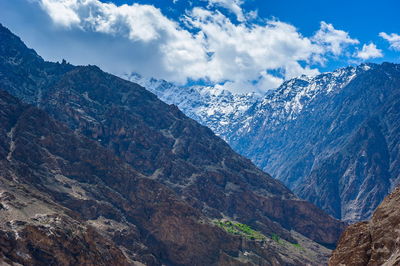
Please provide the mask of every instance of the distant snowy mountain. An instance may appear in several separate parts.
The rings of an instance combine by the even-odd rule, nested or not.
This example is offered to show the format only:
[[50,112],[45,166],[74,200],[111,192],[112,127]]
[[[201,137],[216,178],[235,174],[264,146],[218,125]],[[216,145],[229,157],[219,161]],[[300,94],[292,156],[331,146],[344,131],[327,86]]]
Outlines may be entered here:
[[349,67],[312,77],[303,76],[287,81],[275,90],[269,91],[262,97],[252,94],[241,95],[211,87],[198,87],[181,88],[163,81],[144,79],[134,74],[130,79],[149,89],[165,102],[176,105],[189,116],[210,128],[228,142],[235,150],[249,158],[260,167],[282,181],[300,196],[316,204],[335,217],[350,221],[356,221],[369,218],[373,211],[400,178],[400,151],[398,137],[400,118],[396,117],[400,109],[394,105],[400,90],[400,65],[385,63],[381,65],[365,64],[355,67]]
[[196,120],[202,124],[209,127],[218,135],[222,137],[228,135],[232,124],[235,120],[238,124],[244,116],[244,113],[260,99],[255,93],[241,94],[234,94],[229,91],[217,87],[193,86],[188,88],[176,86],[163,80],[159,80],[152,78],[148,79],[144,78],[137,74],[133,74],[127,79],[139,84],[155,94],[162,100],[169,104],[174,104],[188,116]]
[[187,115],[212,129],[216,134],[229,141],[230,137],[237,134],[233,129],[240,130],[241,134],[246,134],[254,130],[253,126],[250,121],[254,114],[258,115],[262,114],[268,116],[268,120],[263,122],[267,125],[278,125],[285,121],[295,119],[298,113],[311,101],[318,95],[322,93],[328,94],[345,86],[359,73],[370,69],[371,65],[364,64],[359,67],[353,67],[343,68],[331,73],[327,73],[314,77],[303,76],[288,81],[284,83],[275,91],[269,91],[262,97],[254,93],[239,94],[228,91],[218,87],[202,86],[180,87],[166,81],[152,78],[144,78],[138,74],[134,73],[126,77],[131,81],[139,84],[155,94],[166,103],[175,105]]

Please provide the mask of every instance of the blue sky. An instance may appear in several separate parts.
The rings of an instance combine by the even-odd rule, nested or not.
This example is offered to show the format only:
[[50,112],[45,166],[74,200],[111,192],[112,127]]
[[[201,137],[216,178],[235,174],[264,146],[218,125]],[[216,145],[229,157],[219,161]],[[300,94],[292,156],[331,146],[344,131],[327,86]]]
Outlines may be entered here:
[[260,93],[278,86],[282,81],[302,74],[313,75],[340,67],[367,62],[400,62],[400,21],[397,14],[400,9],[400,2],[395,0],[365,1],[282,0],[278,1],[252,0],[199,0],[195,1],[171,0],[116,0],[112,1],[86,0],[0,0],[0,22],[12,30],[47,60],[58,61],[64,58],[75,64],[95,64],[110,72],[120,76],[136,72],[148,77],[162,78],[181,85],[196,83],[217,85],[232,91],[241,92],[255,91]]

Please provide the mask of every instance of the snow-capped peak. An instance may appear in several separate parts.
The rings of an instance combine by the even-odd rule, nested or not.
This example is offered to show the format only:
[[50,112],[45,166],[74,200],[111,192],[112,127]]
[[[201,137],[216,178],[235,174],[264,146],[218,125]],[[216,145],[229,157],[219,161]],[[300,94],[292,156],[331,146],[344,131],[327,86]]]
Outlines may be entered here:
[[224,89],[220,86],[195,86],[183,87],[177,86],[164,80],[159,80],[152,78],[145,78],[135,73],[127,76],[128,79],[144,87],[155,94],[166,103],[175,105],[187,115],[210,128],[218,135],[228,140],[230,133],[234,130],[245,132],[249,132],[252,130],[251,119],[261,115],[264,120],[264,126],[275,126],[289,120],[294,120],[303,109],[319,95],[334,93],[338,92],[355,78],[359,73],[367,71],[374,67],[374,64],[363,64],[356,67],[348,67],[325,73],[312,77],[304,75],[284,82],[280,87],[275,90],[267,91],[263,97],[255,93],[233,93]]
[[137,74],[132,74],[128,79],[144,87],[158,96],[160,99],[169,104],[174,104],[188,116],[209,127],[218,135],[223,135],[228,125],[234,121],[240,119],[247,110],[260,98],[254,93],[235,94],[218,86],[200,86],[180,87],[162,80],[144,78]]

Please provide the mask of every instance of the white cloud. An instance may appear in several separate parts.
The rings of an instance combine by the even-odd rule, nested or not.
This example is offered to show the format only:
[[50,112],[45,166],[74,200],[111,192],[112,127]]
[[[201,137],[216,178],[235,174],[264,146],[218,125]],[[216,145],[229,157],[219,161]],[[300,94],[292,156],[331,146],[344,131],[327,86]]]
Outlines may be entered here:
[[251,90],[261,85],[271,85],[267,88],[278,85],[282,80],[267,74],[267,70],[281,69],[285,78],[290,78],[304,73],[311,74],[317,74],[319,70],[306,67],[302,67],[299,62],[301,61],[308,62],[315,54],[319,54],[322,50],[309,39],[302,36],[297,32],[296,28],[288,24],[277,21],[270,21],[264,25],[257,25],[247,26],[244,24],[235,25],[229,19],[219,12],[215,12],[195,7],[186,19],[188,24],[201,31],[203,45],[212,56],[207,63],[207,76],[211,81],[218,82],[225,80],[233,81],[237,84],[231,83],[227,83],[227,88],[235,89],[238,84],[244,88]]
[[394,33],[390,34],[384,33],[386,32],[382,32],[378,35],[381,37],[386,40],[390,43],[390,46],[393,50],[400,51],[400,35]]
[[349,35],[349,33],[344,31],[335,29],[332,24],[329,24],[325,22],[321,22],[321,26],[313,38],[312,37],[313,41],[320,45],[327,52],[329,52],[336,56],[341,55],[346,46],[351,45],[357,44],[360,42],[356,39],[352,39]]
[[[199,40],[189,32],[180,28],[178,24],[164,16],[160,10],[150,5],[142,5],[138,4],[117,6],[111,3],[102,3],[97,0],[40,0],[41,5],[53,20],[56,24],[67,26],[76,26],[83,30],[88,32],[93,31],[130,39],[134,45],[141,43],[149,47],[148,53],[156,53],[161,55],[160,63],[163,69],[162,73],[155,73],[156,76],[161,74],[162,77],[171,78],[174,82],[184,83],[188,77],[195,79],[203,78],[202,74],[205,70],[207,56]],[[64,16],[61,20],[58,14],[60,9],[69,14],[70,22]],[[150,51],[156,47],[157,51]],[[179,75],[169,76],[175,73]],[[77,20],[80,24],[76,25]]]
[[356,57],[361,59],[366,60],[373,58],[379,58],[383,57],[383,55],[382,50],[378,49],[374,43],[367,44],[369,45],[364,44],[361,51],[358,51],[355,56]]
[[208,1],[211,6],[216,5],[222,6],[223,7],[229,10],[236,15],[237,19],[241,22],[245,21],[245,16],[241,6],[243,3],[243,1],[241,0],[208,0]]
[[[263,91],[279,86],[283,80],[304,74],[311,75],[319,74],[318,63],[323,63],[332,56],[338,57],[344,54],[347,46],[357,44],[357,40],[350,38],[348,33],[336,29],[330,24],[322,22],[321,27],[314,36],[305,37],[292,25],[275,20],[254,24],[247,20],[243,23],[234,23],[220,11],[201,8],[194,8],[181,18],[181,24],[163,15],[159,8],[149,5],[136,4],[117,6],[111,3],[103,3],[97,0],[35,0],[47,14],[46,18],[51,20],[57,27],[52,27],[51,23],[38,22],[24,27],[26,34],[21,37],[30,36],[35,48],[46,58],[51,60],[65,58],[75,64],[96,64],[108,71],[121,76],[127,73],[136,72],[144,76],[160,78],[182,84],[190,80],[204,80],[214,84],[218,84],[233,91]],[[6,1],[1,4],[9,9],[18,5],[10,4]],[[240,7],[241,1],[232,1]],[[28,15],[25,11],[19,15],[23,17]],[[18,3],[26,0],[14,0]],[[36,9],[35,16],[40,12]]]
[[73,7],[77,7],[77,2],[74,0],[63,0],[59,1],[49,0],[42,0],[40,3],[42,7],[57,24],[68,27],[79,24],[81,21],[78,15],[74,12]]

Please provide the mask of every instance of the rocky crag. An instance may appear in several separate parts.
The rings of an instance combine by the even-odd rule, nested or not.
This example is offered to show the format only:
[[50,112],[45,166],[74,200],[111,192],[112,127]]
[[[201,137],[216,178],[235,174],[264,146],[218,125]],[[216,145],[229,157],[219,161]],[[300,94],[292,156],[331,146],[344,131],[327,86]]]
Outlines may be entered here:
[[375,265],[400,265],[400,213],[399,209],[400,195],[400,188],[398,188],[388,196],[385,199],[378,207],[369,221],[359,223],[349,226],[342,236],[337,248],[330,259],[329,265],[350,265],[354,266]]

